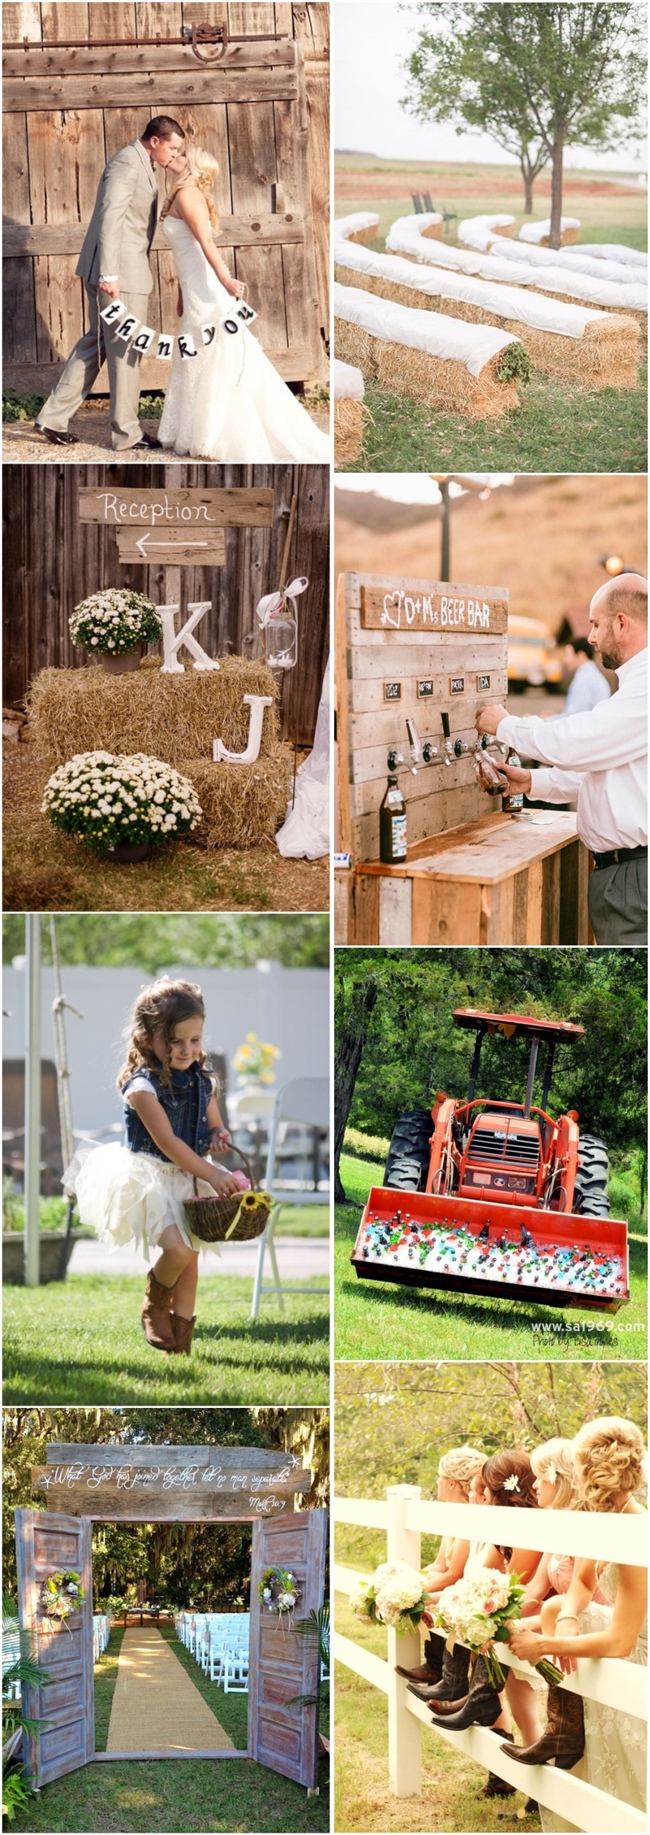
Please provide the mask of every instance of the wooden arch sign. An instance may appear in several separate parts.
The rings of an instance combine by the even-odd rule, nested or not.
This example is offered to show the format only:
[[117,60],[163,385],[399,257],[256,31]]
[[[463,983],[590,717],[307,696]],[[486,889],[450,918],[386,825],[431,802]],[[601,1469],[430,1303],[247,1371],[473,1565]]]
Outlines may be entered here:
[[261,1521],[294,1512],[296,1495],[309,1493],[312,1477],[296,1455],[257,1448],[206,1446],[152,1446],[94,1445],[53,1443],[47,1447],[46,1464],[32,1469],[32,1487],[50,1511],[102,1521],[195,1521],[206,1522]]

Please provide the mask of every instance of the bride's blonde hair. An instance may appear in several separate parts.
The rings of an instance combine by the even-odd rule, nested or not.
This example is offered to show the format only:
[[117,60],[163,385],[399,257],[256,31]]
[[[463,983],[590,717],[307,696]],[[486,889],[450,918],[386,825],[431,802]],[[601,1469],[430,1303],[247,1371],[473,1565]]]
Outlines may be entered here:
[[545,1479],[558,1487],[551,1509],[575,1509],[580,1507],[576,1485],[573,1442],[563,1437],[555,1437],[532,1450],[530,1456],[530,1462],[536,1478]]
[[573,1445],[574,1466],[579,1495],[585,1509],[594,1512],[607,1512],[615,1509],[615,1497],[622,1492],[632,1495],[642,1487],[645,1449],[642,1434],[634,1422],[618,1417],[600,1417],[584,1425],[576,1435]]
[[171,204],[179,191],[191,185],[198,189],[205,198],[213,230],[217,232],[220,227],[219,219],[213,195],[219,172],[218,162],[208,150],[193,142],[185,148],[190,172],[178,177],[173,185],[161,215],[167,214]]
[[440,1458],[437,1472],[451,1481],[456,1481],[467,1497],[472,1478],[481,1471],[486,1455],[467,1445],[451,1449]]

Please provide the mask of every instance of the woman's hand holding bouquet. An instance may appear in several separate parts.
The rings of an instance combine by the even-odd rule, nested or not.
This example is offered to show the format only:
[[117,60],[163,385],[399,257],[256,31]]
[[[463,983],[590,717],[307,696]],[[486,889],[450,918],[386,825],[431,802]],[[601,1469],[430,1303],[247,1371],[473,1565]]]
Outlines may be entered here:
[[[521,1604],[525,1588],[518,1575],[501,1574],[497,1569],[486,1569],[484,1573],[446,1589],[440,1600],[434,1622],[447,1632],[451,1649],[457,1640],[482,1655],[491,1684],[498,1691],[504,1688],[506,1676],[494,1648],[495,1643],[509,1643],[511,1623],[521,1618]],[[558,1686],[562,1679],[562,1671],[545,1658],[534,1660],[534,1666],[550,1686]],[[528,1644],[535,1635],[527,1632],[518,1635]],[[535,1644],[542,1644],[536,1637]]]

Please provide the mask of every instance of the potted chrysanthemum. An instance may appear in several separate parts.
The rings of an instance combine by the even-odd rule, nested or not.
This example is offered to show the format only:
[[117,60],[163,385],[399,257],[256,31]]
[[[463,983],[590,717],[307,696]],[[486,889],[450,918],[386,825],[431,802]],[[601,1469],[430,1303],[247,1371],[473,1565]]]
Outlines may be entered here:
[[70,632],[75,643],[102,658],[103,666],[113,674],[138,669],[143,645],[159,640],[161,634],[162,621],[154,603],[145,596],[130,589],[114,588],[98,592],[76,606],[69,620]]
[[76,755],[53,773],[45,788],[42,810],[57,828],[84,841],[91,851],[124,864],[144,859],[152,847],[192,831],[200,821],[201,807],[192,783],[167,764],[145,754],[117,755],[99,751]]

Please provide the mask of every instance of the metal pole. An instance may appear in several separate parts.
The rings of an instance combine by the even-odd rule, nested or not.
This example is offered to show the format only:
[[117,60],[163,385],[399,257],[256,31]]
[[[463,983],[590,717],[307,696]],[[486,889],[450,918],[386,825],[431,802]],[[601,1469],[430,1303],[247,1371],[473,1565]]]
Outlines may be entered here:
[[524,1118],[530,1117],[533,1098],[537,1059],[540,1041],[538,1037],[533,1037],[531,1043],[527,1083],[524,1107]]
[[441,511],[442,519],[441,566],[441,581],[447,583],[450,579],[450,510],[449,479],[440,482],[442,501]]
[[25,1173],[24,1280],[26,1285],[38,1285],[40,1280],[39,1229],[41,1118],[41,1025],[40,1021],[41,977],[40,917],[37,913],[26,914],[26,1039],[25,1066]]

